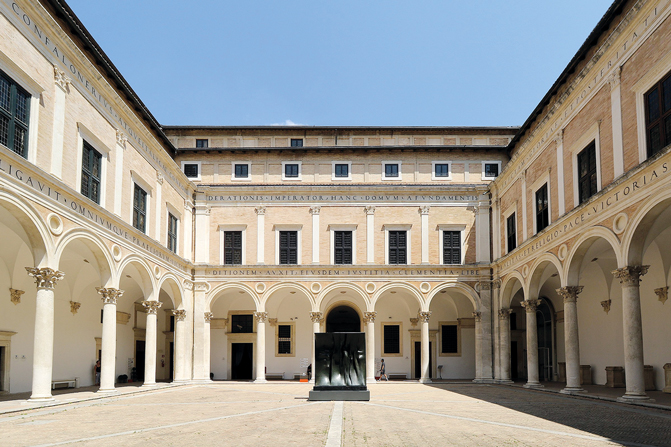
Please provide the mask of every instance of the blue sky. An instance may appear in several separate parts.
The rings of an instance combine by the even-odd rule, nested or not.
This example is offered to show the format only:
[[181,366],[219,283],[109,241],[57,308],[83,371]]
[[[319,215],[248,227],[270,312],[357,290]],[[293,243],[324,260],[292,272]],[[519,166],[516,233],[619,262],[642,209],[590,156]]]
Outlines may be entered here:
[[290,122],[307,125],[436,126],[492,126],[521,125],[541,99],[611,4],[610,0],[517,1],[393,0],[284,0],[190,0],[67,0],[70,6],[162,125],[264,125]]

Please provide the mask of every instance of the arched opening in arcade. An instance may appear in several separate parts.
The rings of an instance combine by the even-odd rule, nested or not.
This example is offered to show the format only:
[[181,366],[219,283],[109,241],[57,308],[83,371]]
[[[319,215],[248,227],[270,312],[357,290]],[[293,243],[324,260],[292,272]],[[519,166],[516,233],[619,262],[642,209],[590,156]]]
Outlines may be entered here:
[[361,320],[356,310],[348,305],[338,305],[330,310],[326,317],[326,333],[335,332],[362,332]]

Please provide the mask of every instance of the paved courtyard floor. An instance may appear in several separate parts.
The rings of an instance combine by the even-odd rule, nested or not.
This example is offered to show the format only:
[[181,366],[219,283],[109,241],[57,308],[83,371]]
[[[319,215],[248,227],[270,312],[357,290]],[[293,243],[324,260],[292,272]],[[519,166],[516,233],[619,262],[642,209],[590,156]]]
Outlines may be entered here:
[[161,388],[153,391],[128,393],[101,399],[62,402],[56,406],[10,412],[0,416],[0,446],[50,446],[75,444],[79,446],[283,446],[287,445],[310,446],[571,446],[639,445],[671,446],[671,411],[572,397],[505,386],[473,384],[423,384],[407,382],[374,383],[370,385],[371,402],[308,402],[307,397],[312,385],[301,383],[279,383],[259,384],[226,382]]

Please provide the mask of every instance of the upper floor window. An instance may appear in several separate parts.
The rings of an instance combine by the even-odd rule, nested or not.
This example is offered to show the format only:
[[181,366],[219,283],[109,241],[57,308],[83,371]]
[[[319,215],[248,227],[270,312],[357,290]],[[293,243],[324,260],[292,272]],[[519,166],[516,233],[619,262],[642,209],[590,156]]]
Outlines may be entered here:
[[224,231],[224,264],[229,265],[238,265],[242,264],[242,231]]
[[98,204],[100,203],[101,162],[103,156],[84,140],[83,145],[81,187],[81,194]]
[[507,249],[507,252],[510,252],[516,248],[517,239],[516,236],[516,220],[515,213],[512,213],[506,220]]
[[579,203],[582,203],[586,201],[597,192],[597,176],[596,153],[596,148],[595,141],[592,141],[587,147],[580,152],[577,156],[578,185]]
[[279,231],[279,264],[298,264],[298,231]]
[[443,264],[461,264],[461,231],[443,231]]
[[483,162],[483,166],[482,171],[483,172],[482,177],[483,180],[488,179],[490,180],[495,178],[499,175],[500,171],[501,163],[499,162]]
[[653,155],[671,143],[671,73],[651,88],[645,95],[646,117],[646,132],[648,157]]
[[168,225],[167,244],[167,248],[174,253],[178,252],[177,251],[177,230],[178,220],[172,213],[168,213]]
[[446,162],[433,162],[433,170],[432,174],[433,180],[449,180],[451,177],[450,167],[450,163]]
[[133,210],[133,226],[137,229],[143,232],[146,232],[146,221],[147,199],[147,193],[139,186],[135,183],[134,187]]
[[283,174],[283,180],[301,180],[301,162],[282,162]]
[[548,187],[547,182],[537,190],[535,194],[536,225],[536,231],[537,233],[541,231],[549,225],[549,212],[548,191]]
[[207,139],[196,139],[196,148],[208,148],[209,146],[209,140]]
[[383,162],[383,175],[382,177],[384,181],[385,179],[392,180],[401,180],[401,172],[400,168],[401,164],[400,162]]
[[334,264],[352,264],[353,262],[352,256],[353,236],[353,231],[336,231],[333,233],[334,241]]
[[201,176],[201,162],[190,162],[182,161],[182,169],[185,174],[187,178],[194,180],[200,180]]
[[292,138],[291,141],[291,147],[303,147],[303,139],[296,139]]
[[388,258],[389,264],[407,264],[407,231],[390,231],[388,233]]
[[253,333],[253,314],[232,314],[231,317],[231,333]]
[[30,112],[30,95],[10,78],[0,71],[0,143],[23,157],[27,157],[29,116]]
[[349,178],[350,174],[349,170],[350,166],[348,163],[336,163],[334,166],[334,177],[339,178]]
[[234,178],[239,179],[245,179],[249,178],[249,164],[245,163],[243,164],[235,164],[234,167]]

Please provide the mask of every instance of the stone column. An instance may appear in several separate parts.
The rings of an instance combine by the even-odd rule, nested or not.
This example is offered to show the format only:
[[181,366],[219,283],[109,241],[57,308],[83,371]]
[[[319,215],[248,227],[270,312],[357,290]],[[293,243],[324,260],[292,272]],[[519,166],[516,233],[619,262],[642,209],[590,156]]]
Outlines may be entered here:
[[176,309],[172,311],[175,318],[174,349],[174,354],[175,358],[174,365],[174,383],[183,383],[187,381],[186,372],[186,363],[185,352],[186,348],[184,345],[186,325],[186,310],[180,309]]
[[32,391],[31,400],[52,400],[51,387],[53,364],[54,327],[54,288],[57,281],[64,278],[64,273],[48,268],[38,268],[26,267],[27,274],[35,278],[37,289],[35,317],[33,363]]
[[204,315],[206,312],[206,293],[209,289],[208,283],[202,282],[198,282],[193,284],[194,310],[193,331],[189,334],[192,339],[192,343],[186,341],[184,345],[193,347],[193,358],[192,376],[193,380],[199,382],[210,382],[209,367],[210,352],[208,347],[209,339],[209,325]]
[[265,264],[265,255],[264,251],[265,243],[265,218],[266,206],[260,206],[255,208],[255,211],[257,215],[257,261],[256,263],[260,265]]
[[526,310],[527,353],[527,364],[528,376],[527,383],[523,386],[526,388],[535,388],[542,387],[539,381],[538,356],[537,318],[536,315],[536,311],[541,302],[539,299],[522,301],[521,304]]
[[150,300],[148,301],[143,301],[142,304],[147,310],[145,345],[145,356],[144,387],[151,387],[156,386],[156,363],[157,341],[157,311],[163,304],[159,301]]
[[564,307],[565,356],[566,362],[566,386],[561,392],[565,394],[572,394],[586,391],[581,387],[580,378],[579,330],[578,327],[577,304],[577,295],[582,292],[584,286],[568,286],[556,290],[563,299]]
[[498,313],[499,319],[500,345],[500,360],[501,364],[500,369],[500,378],[499,383],[513,383],[511,379],[511,355],[510,332],[510,315],[513,309],[507,308],[505,309],[500,309]]
[[622,287],[623,316],[624,360],[626,392],[619,400],[626,401],[638,401],[650,399],[645,392],[642,324],[639,286],[641,277],[647,273],[649,266],[629,266],[613,271],[614,276],[619,279]]
[[364,312],[364,321],[366,324],[366,382],[375,382],[375,339],[374,324],[377,312]]
[[490,207],[489,198],[485,195],[479,197],[478,206],[475,207],[476,239],[476,261],[489,263],[491,261],[490,250],[490,233]]
[[312,351],[312,376],[309,381],[310,384],[315,382],[316,355],[315,346],[315,338],[314,334],[320,333],[320,323],[322,319],[323,315],[321,312],[310,312],[310,318],[313,323],[313,335],[311,351]]
[[320,249],[319,239],[320,234],[319,229],[319,224],[320,206],[310,206],[310,213],[312,216],[312,264],[319,264],[319,255]]
[[472,313],[475,323],[475,370],[476,368],[475,379],[472,381],[481,383],[484,382],[482,375],[482,327],[481,323],[482,321],[482,316],[481,312],[474,312]]
[[421,323],[421,376],[419,380],[420,383],[428,383],[432,382],[429,376],[429,361],[430,349],[429,342],[430,344],[429,335],[429,321],[431,313],[429,310],[425,312],[419,312],[418,317]]
[[203,368],[207,373],[207,381],[211,381],[210,375],[211,363],[211,320],[213,317],[213,312],[204,312],[204,320],[205,324],[204,333],[204,340],[205,356],[203,360]]
[[117,300],[124,294],[123,290],[112,288],[96,288],[103,302],[103,318],[102,339],[101,370],[100,387],[98,392],[103,393],[116,393],[115,384],[116,340],[116,329],[117,321],[116,308]]
[[429,264],[429,233],[430,235],[429,226],[429,216],[430,206],[426,205],[427,206],[421,206],[419,210],[421,217],[421,264]]
[[375,206],[366,206],[364,210],[366,215],[366,231],[367,261],[368,264],[375,264],[374,247],[374,238],[375,234],[374,227],[374,220]]
[[265,372],[265,326],[268,316],[268,312],[255,312],[254,316],[257,322],[257,337],[256,376],[255,383],[266,383]]
[[[478,311],[480,314],[480,321],[476,321],[476,343],[479,332],[480,336],[480,353],[478,357],[480,360],[480,375],[475,377],[482,379],[479,381],[491,383],[493,380],[493,357],[492,334],[492,295],[493,281],[480,281],[475,285],[480,297],[480,306]],[[487,238],[487,246],[489,246],[489,238]],[[489,231],[488,225],[486,230]],[[488,220],[488,212],[487,214],[487,222]]]

